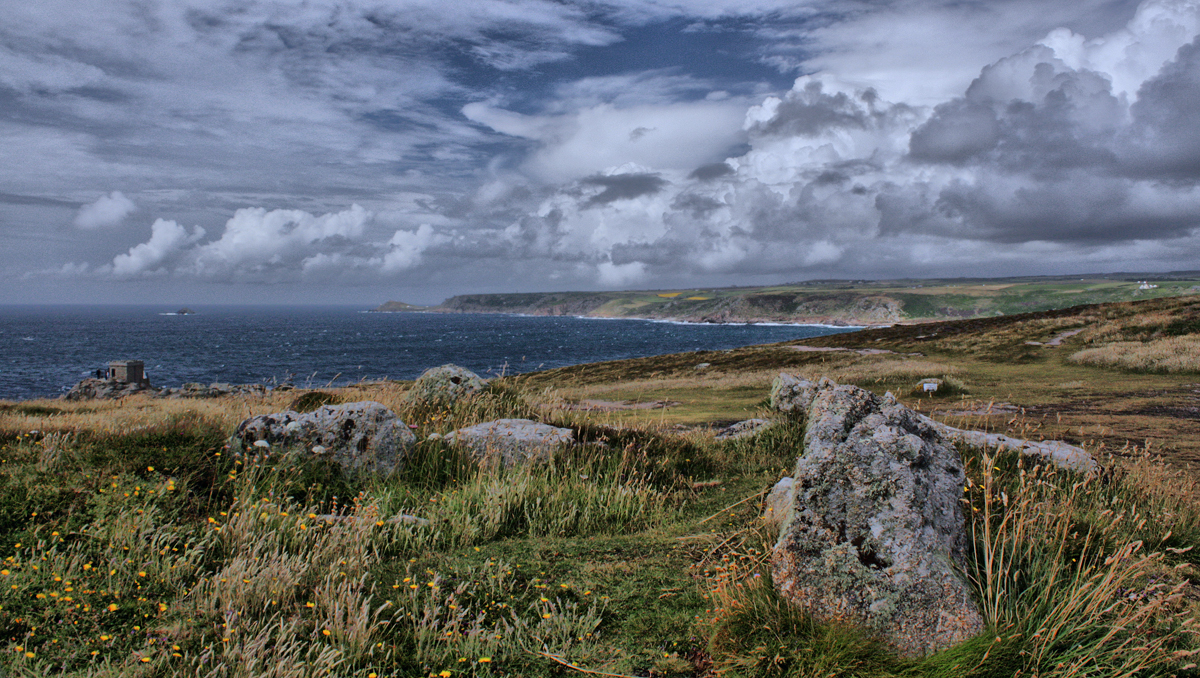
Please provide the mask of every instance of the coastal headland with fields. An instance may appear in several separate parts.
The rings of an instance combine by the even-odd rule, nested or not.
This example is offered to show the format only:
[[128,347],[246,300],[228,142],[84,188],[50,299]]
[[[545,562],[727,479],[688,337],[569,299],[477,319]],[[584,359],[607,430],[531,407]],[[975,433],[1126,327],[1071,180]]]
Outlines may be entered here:
[[409,311],[507,313],[618,318],[641,318],[715,323],[776,322],[866,326],[1017,314],[1098,303],[1165,297],[1200,292],[1200,272],[1192,271],[1165,274],[1131,273],[1118,274],[971,279],[922,279],[875,281],[831,280],[758,287],[591,292],[472,294],[453,296],[437,306],[424,307],[391,300],[373,310],[380,312],[404,312]]
[[[1200,599],[1200,296],[1187,294],[1032,312],[891,326],[775,344],[579,365],[476,383],[451,371],[471,392],[451,400],[429,399],[414,382],[365,382],[344,388],[284,389],[187,399],[37,400],[0,403],[0,578],[0,620],[6,673],[23,676],[230,675],[363,676],[970,676],[1197,675]],[[770,519],[769,490],[798,472],[811,437],[805,413],[778,407],[772,389],[782,372],[804,383],[822,382],[948,426],[1082,448],[1098,463],[1097,472],[1077,473],[1007,449],[962,447],[963,578],[981,630],[951,645],[916,655],[899,650],[873,627],[831,622],[793,603],[775,582],[780,524]],[[393,473],[357,472],[341,465],[324,444],[294,450],[278,441],[240,445],[239,423],[261,415],[306,427],[300,414],[365,401],[377,403],[404,425],[405,454]],[[568,440],[531,464],[489,464],[453,439],[470,428],[496,421],[525,421],[552,428]],[[874,554],[860,552],[866,570],[887,570]]]

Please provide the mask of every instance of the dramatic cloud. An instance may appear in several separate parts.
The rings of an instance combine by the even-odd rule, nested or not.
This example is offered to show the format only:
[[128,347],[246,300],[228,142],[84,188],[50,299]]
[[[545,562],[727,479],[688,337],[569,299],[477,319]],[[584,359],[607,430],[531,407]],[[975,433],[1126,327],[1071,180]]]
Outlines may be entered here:
[[1200,242],[1200,0],[1085,0],[1081,2],[912,0],[889,3],[614,0],[586,3],[543,0],[485,0],[457,5],[421,0],[390,5],[343,0],[295,4],[248,0],[235,7],[213,0],[49,2],[13,4],[0,31],[0,143],[19,162],[0,167],[0,267],[11,277],[53,272],[54,280],[108,281],[147,293],[223,284],[255,298],[312,283],[359,300],[359,286],[415,288],[426,303],[457,291],[752,283],[822,277],[1059,273],[1090,270],[1195,268]]
[[119,191],[114,191],[107,196],[103,196],[94,202],[82,206],[75,218],[74,223],[79,228],[89,230],[115,226],[123,221],[126,216],[136,210],[136,206],[134,202],[126,197]]

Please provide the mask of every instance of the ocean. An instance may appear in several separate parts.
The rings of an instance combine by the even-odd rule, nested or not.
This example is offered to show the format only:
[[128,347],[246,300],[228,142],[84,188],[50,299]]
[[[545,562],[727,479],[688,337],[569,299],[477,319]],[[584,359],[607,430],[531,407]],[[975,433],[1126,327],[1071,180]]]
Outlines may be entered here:
[[520,316],[497,314],[372,313],[354,307],[216,306],[193,307],[193,315],[174,315],[171,308],[140,306],[0,306],[0,400],[56,397],[112,360],[133,359],[145,361],[147,375],[154,386],[178,386],[186,382],[271,383],[290,381],[299,386],[335,386],[379,378],[412,379],[430,367],[452,362],[486,376],[527,372],[575,364],[698,350],[718,350],[851,331],[855,328],[765,324],[691,324],[644,320]]

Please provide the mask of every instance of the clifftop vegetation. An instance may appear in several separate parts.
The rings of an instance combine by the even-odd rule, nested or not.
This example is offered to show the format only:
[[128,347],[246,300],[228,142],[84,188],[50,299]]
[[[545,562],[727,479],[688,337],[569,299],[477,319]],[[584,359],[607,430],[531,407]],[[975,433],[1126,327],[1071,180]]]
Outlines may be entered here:
[[427,309],[398,302],[386,303],[376,311],[430,310],[448,312],[476,312],[672,319],[699,322],[781,322],[856,325],[876,325],[1018,314],[1090,304],[1193,294],[1200,292],[1200,272],[1147,283],[1144,276],[1078,277],[1051,277],[966,280],[822,281],[765,287],[641,291],[484,294],[458,295]]

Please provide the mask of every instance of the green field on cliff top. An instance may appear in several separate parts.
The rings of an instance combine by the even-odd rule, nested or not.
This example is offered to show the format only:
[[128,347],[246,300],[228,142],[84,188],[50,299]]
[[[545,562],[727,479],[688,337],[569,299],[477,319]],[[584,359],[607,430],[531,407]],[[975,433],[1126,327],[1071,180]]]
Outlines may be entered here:
[[390,301],[375,310],[397,312],[419,310],[673,319],[706,322],[774,321],[872,325],[1014,314],[1063,308],[1079,305],[1192,294],[1200,291],[1200,271],[1163,274],[1129,274],[981,279],[945,279],[870,281],[814,281],[773,286],[602,292],[566,292],[457,295],[434,307],[421,307]]
[[[1161,285],[1136,301],[880,328],[777,344],[581,365],[493,380],[481,395],[443,408],[410,401],[411,382],[363,383],[344,388],[190,400],[133,396],[118,401],[0,401],[0,673],[13,676],[432,677],[488,676],[825,677],[1200,676],[1200,297]],[[779,531],[762,518],[765,491],[793,469],[804,447],[805,421],[767,408],[771,380],[781,372],[863,386],[955,426],[1080,444],[1104,466],[1093,478],[1035,466],[1009,451],[963,449],[969,481],[962,501],[970,543],[965,572],[988,627],[978,637],[923,658],[901,657],[863,628],[812,619],[782,599],[771,584],[770,553]],[[414,428],[419,441],[396,474],[348,476],[324,456],[240,456],[226,445],[239,422],[252,415],[363,400],[381,401]],[[578,441],[544,464],[503,469],[482,465],[432,434],[509,416],[571,428]],[[717,441],[714,430],[751,417],[768,417],[776,423],[755,437]],[[917,382],[940,378],[944,387],[927,395]],[[1100,293],[1086,291],[1063,281],[1062,295]],[[400,514],[424,518],[429,524],[392,520]]]

